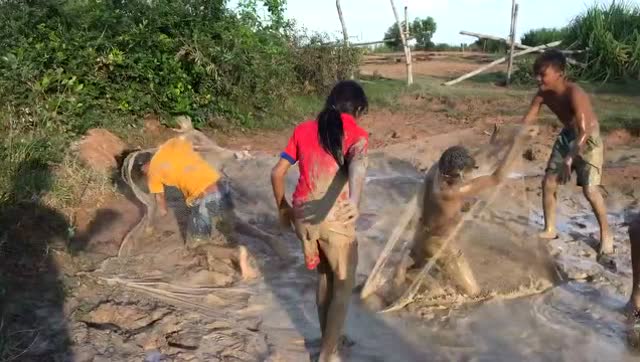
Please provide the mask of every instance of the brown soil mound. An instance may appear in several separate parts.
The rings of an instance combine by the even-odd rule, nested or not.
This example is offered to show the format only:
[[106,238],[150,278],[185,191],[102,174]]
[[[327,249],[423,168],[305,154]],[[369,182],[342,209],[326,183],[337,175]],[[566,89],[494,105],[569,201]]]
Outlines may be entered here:
[[126,150],[126,145],[121,139],[105,129],[90,129],[87,133],[76,145],[79,158],[90,168],[99,172],[104,172],[117,167],[117,162],[116,157],[122,154]]

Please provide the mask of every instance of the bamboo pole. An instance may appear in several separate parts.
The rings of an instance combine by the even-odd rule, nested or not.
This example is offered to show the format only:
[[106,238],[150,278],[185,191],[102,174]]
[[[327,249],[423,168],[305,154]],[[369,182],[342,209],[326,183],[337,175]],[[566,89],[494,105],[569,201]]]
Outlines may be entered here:
[[344,41],[344,45],[347,46],[349,45],[348,35],[346,26],[341,8],[340,1],[341,0],[336,0],[336,6],[340,22],[341,22],[343,37]]
[[[351,46],[355,46],[353,47],[360,46],[365,46],[379,44],[394,40],[395,39],[383,39],[385,40],[367,42],[359,43],[351,43]],[[406,39],[409,40],[416,38],[414,37],[410,37]]]
[[414,216],[418,209],[418,201],[417,196],[414,196],[408,204],[403,213],[399,216],[398,221],[374,266],[361,291],[361,299],[364,299],[376,291],[379,287],[381,283],[381,272],[386,265],[392,252],[400,238],[404,232],[406,227]]
[[395,5],[394,0],[390,0],[390,2],[401,38],[403,44],[406,62],[407,72],[407,85],[413,84],[412,63],[411,55],[411,51],[409,47],[408,42],[405,36],[402,25],[399,18]]
[[405,30],[405,39],[408,39],[410,32],[409,22],[408,17],[408,8],[406,5],[404,8]]
[[[340,22],[341,22],[343,37],[344,43],[344,47],[349,47],[349,41],[347,29],[346,25],[341,8],[340,0],[336,0],[336,6]],[[354,79],[354,72],[350,72],[352,73],[349,75],[350,79]]]
[[[507,45],[510,45],[510,39],[486,34],[472,32],[466,31],[460,31],[460,34],[475,37],[481,39],[485,39],[485,47],[486,45],[486,39],[506,42]],[[586,50],[560,50],[563,54],[567,55],[584,53]],[[586,64],[579,62],[572,58],[567,58],[567,62],[573,65],[575,65],[585,68]],[[515,41],[515,47],[522,49],[529,49],[533,47],[524,45]],[[544,48],[536,50],[536,52],[540,52],[544,51]]]
[[513,57],[515,49],[515,44],[516,28],[518,11],[519,5],[513,0],[512,0],[513,8],[511,18],[511,26],[510,43],[509,59],[507,69],[506,85],[508,86],[511,81],[511,76],[513,65]]
[[[474,76],[496,65],[503,63],[507,61],[507,57],[502,57],[473,71],[463,75],[453,80],[444,83],[445,86],[449,86]],[[539,50],[545,48],[558,46],[562,41],[556,41],[554,42],[527,49],[514,53],[513,56],[514,58],[520,56],[538,51]]]

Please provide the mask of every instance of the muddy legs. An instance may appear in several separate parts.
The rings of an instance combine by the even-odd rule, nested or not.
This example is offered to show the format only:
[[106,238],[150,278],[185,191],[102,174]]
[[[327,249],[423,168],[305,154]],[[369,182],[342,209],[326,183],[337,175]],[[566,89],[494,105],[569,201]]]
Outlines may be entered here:
[[544,220],[545,226],[544,231],[539,234],[539,237],[546,239],[553,239],[557,237],[556,224],[557,187],[558,186],[557,175],[548,173],[544,177],[542,186],[543,192],[543,204]]
[[333,284],[333,274],[326,258],[326,257],[322,251],[319,256],[321,261],[318,267],[318,282],[316,294],[316,300],[318,316],[322,335],[324,338],[325,332],[328,309],[332,298]]
[[[337,349],[346,318],[352,291],[354,285],[357,262],[357,243],[353,242],[340,243],[336,242],[330,245],[321,241],[321,263],[318,270],[319,276],[317,297],[319,318],[322,334],[322,341],[319,362],[329,362],[337,353]],[[347,264],[347,272],[345,279],[340,279],[336,271],[338,261],[346,258]]]
[[633,279],[633,283],[631,297],[629,302],[629,306],[633,312],[640,310],[640,215],[634,220],[629,227],[629,236],[631,247],[632,273]]
[[[600,246],[598,251],[601,256],[613,253],[613,240],[610,234],[606,211],[606,207],[602,195],[596,186],[591,185],[589,186],[583,186],[583,193],[590,204],[596,217],[600,227]],[[543,210],[544,214],[545,228],[543,232],[538,236],[545,239],[553,239],[557,237],[556,222],[557,190],[558,183],[556,174],[546,174],[543,183]]]
[[583,186],[583,192],[586,198],[589,202],[598,221],[600,229],[600,244],[598,252],[600,255],[604,255],[613,253],[613,240],[610,234],[606,211],[606,207],[602,195],[596,186]]
[[469,264],[465,257],[460,251],[457,256],[443,260],[442,265],[446,272],[454,281],[467,295],[472,297],[479,294],[480,290]]

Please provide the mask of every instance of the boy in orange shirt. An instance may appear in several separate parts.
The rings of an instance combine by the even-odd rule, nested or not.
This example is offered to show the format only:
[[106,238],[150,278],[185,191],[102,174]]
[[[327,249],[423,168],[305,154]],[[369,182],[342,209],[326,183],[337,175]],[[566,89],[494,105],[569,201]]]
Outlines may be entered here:
[[[149,153],[150,160],[143,160],[142,171],[146,174],[149,191],[154,197],[157,204],[157,215],[151,215],[151,226],[158,221],[158,217],[164,217],[168,212],[164,190],[164,186],[172,186],[178,188],[182,193],[190,212],[187,231],[187,246],[195,247],[209,239],[221,236],[218,228],[221,223],[229,220],[225,220],[225,212],[233,208],[229,190],[221,184],[221,175],[213,168],[195,151],[191,142],[184,137],[175,137],[165,142],[152,157]],[[224,258],[229,258],[238,263],[244,279],[254,278],[258,273],[251,267],[248,251],[244,245],[236,248],[228,246],[208,246],[209,249],[215,249],[215,253]]]

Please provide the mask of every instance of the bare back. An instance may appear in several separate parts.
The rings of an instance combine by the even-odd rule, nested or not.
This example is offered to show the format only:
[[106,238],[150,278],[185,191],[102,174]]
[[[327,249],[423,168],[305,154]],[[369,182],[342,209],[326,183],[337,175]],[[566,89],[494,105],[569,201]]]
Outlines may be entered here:
[[[567,82],[567,88],[561,95],[553,91],[539,91],[538,96],[542,97],[543,102],[559,119],[565,128],[575,130],[577,129],[577,123],[579,118],[584,117],[586,126],[586,135],[599,135],[599,123],[588,96],[584,90],[576,84],[571,82]],[[581,111],[576,110],[578,104]]]
[[464,200],[461,198],[445,199],[442,194],[442,188],[447,187],[446,183],[441,181],[437,163],[430,168],[426,175],[424,183],[424,190],[422,210],[422,225],[426,231],[426,237],[431,236],[446,236],[451,229],[459,222],[461,215],[461,211]]

